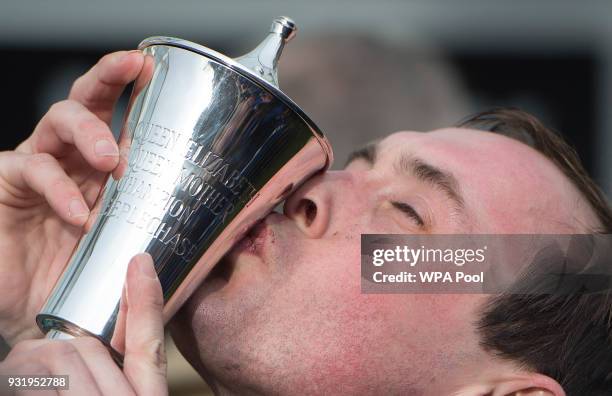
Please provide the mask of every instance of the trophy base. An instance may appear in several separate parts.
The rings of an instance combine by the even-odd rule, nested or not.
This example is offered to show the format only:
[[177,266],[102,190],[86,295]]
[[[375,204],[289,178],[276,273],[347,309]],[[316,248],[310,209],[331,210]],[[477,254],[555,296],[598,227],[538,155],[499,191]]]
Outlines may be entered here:
[[45,338],[57,340],[69,340],[78,337],[82,337],[86,336],[96,338],[106,347],[114,361],[122,368],[123,366],[123,356],[113,348],[102,338],[82,328],[75,324],[58,317],[46,314],[39,314],[36,318],[39,327],[45,334]]
[[45,338],[51,340],[70,340],[75,338],[75,337],[67,333],[65,333],[59,330],[53,329],[46,333]]

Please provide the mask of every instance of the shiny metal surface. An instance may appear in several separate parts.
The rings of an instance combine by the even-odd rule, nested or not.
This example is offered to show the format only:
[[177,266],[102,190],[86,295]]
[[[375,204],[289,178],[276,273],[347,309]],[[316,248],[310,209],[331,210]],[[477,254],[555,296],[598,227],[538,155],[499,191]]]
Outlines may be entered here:
[[236,59],[237,62],[247,67],[247,69],[255,72],[258,76],[278,88],[278,82],[277,63],[285,43],[292,39],[295,35],[296,28],[294,22],[290,19],[286,17],[280,17],[274,20],[270,28],[270,33],[262,43],[252,51]]
[[83,236],[65,271],[36,320],[44,333],[54,329],[73,335],[87,334],[100,338],[118,358],[123,352],[118,345],[125,329],[117,325],[122,292],[129,260],[138,253],[147,252],[152,255],[164,292],[164,319],[168,321],[220,259],[247,230],[312,174],[328,167],[333,159],[328,141],[310,120],[278,89],[239,68],[204,51],[189,49],[183,45],[173,45],[172,41],[155,39],[144,41],[145,67],[136,81],[119,141],[122,160],[109,178],[93,211],[93,224],[89,232]]
[[67,340],[74,339],[75,337],[69,334],[56,329],[52,329],[46,334],[46,338],[48,339],[55,340]]
[[[140,43],[139,48],[144,48],[159,45],[183,48],[202,55],[209,59],[217,62],[238,73],[271,94],[282,102],[294,112],[312,130],[328,158],[329,162],[333,161],[333,152],[328,140],[312,120],[286,95],[274,84],[262,77],[262,74],[253,70],[238,61],[253,53],[254,50],[243,56],[233,59],[211,49],[198,44],[186,40],[170,37],[156,36],[145,39]],[[271,32],[256,49],[261,48],[263,44],[269,41],[271,34],[281,34],[271,28]],[[276,57],[280,56],[282,50],[282,46],[275,54]],[[285,44],[291,36],[284,40]],[[294,32],[298,29],[293,25]],[[287,17],[280,17],[277,20]]]

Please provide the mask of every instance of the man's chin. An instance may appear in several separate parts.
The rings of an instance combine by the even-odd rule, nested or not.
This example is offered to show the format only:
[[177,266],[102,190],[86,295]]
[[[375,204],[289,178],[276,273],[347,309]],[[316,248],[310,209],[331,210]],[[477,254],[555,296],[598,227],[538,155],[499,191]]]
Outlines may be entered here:
[[183,320],[182,313],[178,313],[171,321],[168,327],[172,338],[177,348],[181,354],[186,360],[200,376],[211,388],[215,389],[215,393],[218,394],[215,378],[213,374],[207,368],[207,363],[203,360],[209,360],[211,357],[203,356],[197,341],[198,336],[188,324]]
[[239,354],[233,341],[244,338],[237,334],[240,330],[240,323],[244,316],[236,312],[236,305],[224,297],[224,288],[227,284],[227,280],[214,278],[216,279],[207,279],[172,319],[169,323],[168,328],[176,346],[182,355],[214,391],[217,394],[231,394],[232,392],[221,385],[219,381],[227,382],[227,378],[239,374],[227,372],[226,367],[233,367],[237,364],[235,360]]
[[240,341],[244,339],[247,330],[253,327],[253,320],[263,304],[267,303],[268,297],[275,287],[274,283],[275,275],[274,270],[278,247],[275,243],[277,225],[262,222],[240,241],[233,248],[213,269],[207,277],[169,323],[169,329],[177,347],[193,367],[209,382],[212,378],[211,372],[235,362],[243,346]]
[[232,310],[226,305],[222,305],[223,298],[218,298],[223,289],[227,285],[227,281],[221,276],[214,276],[206,280],[187,301],[174,317],[168,322],[168,329],[179,351],[198,373],[210,384],[211,375],[206,366],[213,364],[217,358],[211,350],[213,346],[221,346],[224,338],[224,323],[230,321],[227,312]]
[[252,255],[246,255],[237,250],[233,250],[220,261],[172,319],[169,325],[173,337],[177,345],[182,344],[186,338],[188,341],[185,353],[190,354],[196,345],[201,347],[220,342],[244,325],[245,318],[261,298],[257,295],[263,291],[261,285],[257,285],[258,280],[263,276],[261,259]]

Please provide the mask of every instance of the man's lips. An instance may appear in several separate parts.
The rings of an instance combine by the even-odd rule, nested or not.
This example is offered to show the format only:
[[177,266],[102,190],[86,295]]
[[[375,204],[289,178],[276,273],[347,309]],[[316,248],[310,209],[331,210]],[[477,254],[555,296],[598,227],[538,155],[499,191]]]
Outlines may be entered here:
[[209,279],[216,278],[220,278],[228,282],[233,274],[238,261],[243,261],[240,256],[252,257],[249,261],[258,260],[264,263],[268,244],[273,243],[275,235],[271,225],[275,224],[281,221],[284,216],[276,213],[272,213],[258,222],[242,237],[213,269],[209,275]]
[[266,222],[266,217],[264,219],[255,224],[245,236],[235,245],[230,254],[237,253],[242,253],[261,256],[263,252],[264,246],[271,232]]
[[271,212],[264,218],[255,224],[249,231],[234,247],[230,252],[230,255],[237,254],[241,254],[256,255],[265,260],[271,248],[275,243],[278,231],[285,223],[290,221],[287,217],[277,212]]

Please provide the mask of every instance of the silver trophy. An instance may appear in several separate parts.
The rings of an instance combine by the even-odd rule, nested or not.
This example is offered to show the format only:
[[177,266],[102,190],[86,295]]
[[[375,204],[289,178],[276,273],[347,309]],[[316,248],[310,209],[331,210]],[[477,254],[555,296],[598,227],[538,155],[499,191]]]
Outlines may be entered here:
[[90,230],[83,236],[65,270],[37,318],[37,323],[48,338],[63,338],[82,335],[95,336],[107,346],[117,361],[121,363],[123,352],[116,342],[120,331],[116,326],[128,262],[137,253],[148,252],[153,257],[164,295],[164,318],[166,322],[171,318],[221,258],[255,223],[266,215],[296,187],[316,172],[326,169],[332,163],[332,151],[328,141],[314,123],[278,88],[276,66],[284,44],[295,35],[295,25],[289,18],[281,17],[274,21],[266,38],[256,49],[241,57],[232,59],[210,49],[188,41],[166,37],[149,37],[138,46],[145,54],[144,68],[135,82],[119,141],[121,160],[104,187],[93,211],[96,217]]

